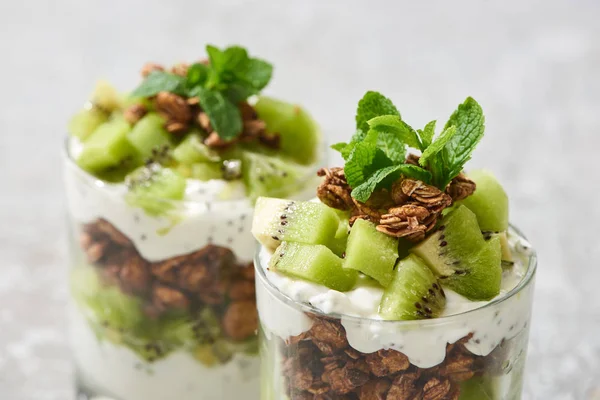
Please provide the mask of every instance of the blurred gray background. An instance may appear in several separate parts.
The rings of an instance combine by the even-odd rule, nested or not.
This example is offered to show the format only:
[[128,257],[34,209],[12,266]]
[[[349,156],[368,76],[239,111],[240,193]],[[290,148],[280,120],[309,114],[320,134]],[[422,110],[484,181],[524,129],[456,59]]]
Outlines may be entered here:
[[366,89],[376,89],[391,97],[411,124],[419,126],[436,117],[442,124],[455,106],[470,94],[482,104],[487,118],[487,134],[469,166],[494,169],[511,197],[512,221],[524,230],[538,250],[540,260],[525,399],[600,399],[600,297],[598,291],[600,247],[594,236],[600,214],[598,166],[600,111],[600,1],[421,1],[277,1],[107,0],[11,1],[0,1],[0,332],[0,399],[72,400],[69,353],[65,332],[66,252],[60,154],[67,118],[83,103],[98,78],[106,78],[125,90],[137,84],[139,68],[147,61],[170,62],[199,59],[207,42],[221,45],[240,43],[277,66],[268,93],[305,104],[320,122],[333,143],[352,134],[355,105]]

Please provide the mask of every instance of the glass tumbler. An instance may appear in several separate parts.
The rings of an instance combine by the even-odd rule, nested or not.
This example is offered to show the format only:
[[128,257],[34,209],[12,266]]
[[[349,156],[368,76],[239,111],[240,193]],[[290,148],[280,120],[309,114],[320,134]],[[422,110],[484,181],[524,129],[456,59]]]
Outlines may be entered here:
[[[78,399],[142,400],[257,399],[259,390],[259,363],[257,337],[258,318],[256,309],[253,258],[255,244],[251,231],[253,207],[240,184],[229,191],[226,201],[220,198],[225,181],[188,184],[185,201],[168,201],[158,198],[146,198],[144,210],[128,201],[126,185],[100,181],[79,168],[66,151],[64,157],[65,186],[68,204],[68,219],[70,242],[70,333],[76,374]],[[315,169],[311,169],[297,187],[311,188],[307,191],[298,190],[294,197],[305,199],[314,196]],[[167,210],[159,216],[146,213],[145,209]]]
[[[268,278],[263,250],[258,252],[255,260],[257,296],[260,327],[260,349],[262,365],[261,400],[337,399],[386,400],[516,400],[521,398],[524,366],[528,340],[535,272],[537,263],[535,254],[530,251],[523,258],[527,271],[518,285],[506,295],[464,313],[434,319],[414,321],[386,321],[339,314],[326,314],[308,304],[295,301],[281,292]],[[512,229],[510,234],[521,236],[516,230]]]

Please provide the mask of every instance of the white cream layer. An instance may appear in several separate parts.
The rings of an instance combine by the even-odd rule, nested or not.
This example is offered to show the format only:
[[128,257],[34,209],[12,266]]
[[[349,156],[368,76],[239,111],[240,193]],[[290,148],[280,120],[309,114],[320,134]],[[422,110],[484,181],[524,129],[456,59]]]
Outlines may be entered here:
[[[497,305],[483,307],[488,303],[503,297],[519,284],[526,273],[528,256],[523,249],[523,240],[514,235],[509,235],[509,241],[514,251],[515,265],[503,273],[501,292],[494,300],[480,302],[473,302],[445,287],[447,302],[443,316],[461,314],[471,310],[475,311],[453,317],[407,323],[401,324],[382,320],[378,313],[379,304],[383,293],[382,288],[358,284],[356,288],[347,292],[339,292],[320,285],[282,275],[265,269],[266,278],[282,293],[297,302],[309,305],[327,314],[340,316],[350,344],[356,350],[366,353],[392,348],[402,352],[408,356],[413,364],[425,369],[443,362],[447,343],[453,343],[473,332],[473,337],[467,344],[468,350],[478,355],[487,355],[504,339],[509,339],[526,327],[530,312],[531,292],[529,288]],[[257,279],[258,308],[263,325],[268,332],[284,339],[309,330],[313,322],[303,312],[281,302],[270,293],[263,283]],[[272,254],[263,248],[259,255],[262,267],[266,268]]]
[[[70,216],[75,225],[92,222],[99,218],[106,219],[130,239],[143,257],[150,261],[157,261],[197,250],[210,243],[232,249],[240,261],[250,262],[255,254],[256,243],[251,234],[253,208],[250,200],[246,198],[243,184],[238,181],[211,180],[206,182],[188,179],[184,201],[173,203],[177,206],[171,211],[169,216],[157,217],[146,214],[143,209],[130,206],[124,199],[128,188],[123,184],[102,183],[80,169],[75,163],[67,160],[64,168],[66,192]],[[292,197],[300,199],[307,199],[314,196],[314,186],[308,184],[304,191]],[[80,151],[80,144],[75,140],[69,140],[69,151],[75,159]]]

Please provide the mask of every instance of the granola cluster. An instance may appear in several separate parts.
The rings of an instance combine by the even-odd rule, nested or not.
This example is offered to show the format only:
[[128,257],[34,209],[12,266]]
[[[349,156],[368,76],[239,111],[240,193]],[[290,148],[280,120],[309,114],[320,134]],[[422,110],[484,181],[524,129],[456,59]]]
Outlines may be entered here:
[[[241,102],[238,106],[242,117],[243,129],[241,134],[233,140],[223,140],[212,127],[208,116],[199,105],[198,97],[184,97],[170,92],[164,91],[151,98],[151,107],[166,119],[165,129],[172,134],[181,135],[195,127],[201,128],[207,135],[203,142],[209,147],[219,149],[228,147],[238,142],[256,142],[271,148],[279,149],[280,139],[279,134],[266,132],[266,123],[259,118],[254,108],[246,102]],[[124,112],[125,119],[132,124],[137,123],[149,110],[145,104],[140,103],[129,106]],[[166,71],[163,66],[149,62],[142,69],[141,74],[144,78],[154,71]],[[169,72],[177,75],[186,76],[189,66],[183,62],[172,67]]]
[[[317,175],[325,177],[317,191],[318,198],[325,204],[336,209],[351,211],[350,225],[358,218],[370,220],[377,225],[377,230],[395,237],[403,237],[413,242],[419,242],[434,228],[443,210],[454,203],[467,197],[475,191],[475,183],[461,173],[442,191],[436,187],[412,178],[402,177],[394,183],[389,191],[384,189],[375,192],[365,204],[351,197],[351,189],[347,182],[342,168],[322,168]],[[405,162],[409,164],[418,164],[418,157],[410,154]]]
[[335,399],[382,400],[457,400],[460,394],[460,383],[479,375],[487,368],[492,355],[485,357],[473,355],[463,345],[471,338],[471,334],[453,344],[447,344],[445,361],[433,368],[419,368],[411,364],[407,356],[395,350],[381,350],[369,354],[358,352],[349,345],[344,328],[338,320],[313,316],[314,322],[310,330],[300,335],[289,338],[281,347],[283,375],[290,400],[331,400]]
[[102,278],[108,284],[118,285],[122,291],[143,299],[144,313],[151,318],[158,318],[169,311],[178,310],[194,312],[209,307],[220,317],[220,324],[226,336],[235,341],[242,341],[254,335],[258,325],[255,297],[254,274],[253,264],[238,264],[235,255],[227,248],[210,245],[191,253],[156,262],[150,262],[144,259],[135,248],[132,242],[110,223],[103,219],[99,219],[84,226],[80,238],[80,244],[86,254],[89,261],[98,267]]

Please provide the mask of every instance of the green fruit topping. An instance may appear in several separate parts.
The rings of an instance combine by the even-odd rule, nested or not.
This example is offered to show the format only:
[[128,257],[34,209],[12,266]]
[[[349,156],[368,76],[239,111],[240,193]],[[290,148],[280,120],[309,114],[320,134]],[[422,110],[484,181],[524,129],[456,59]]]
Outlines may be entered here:
[[264,197],[260,197],[256,203],[252,229],[252,233],[259,242],[267,248],[273,250],[283,241],[311,244],[328,245],[339,228],[339,220],[335,212],[330,208],[321,203],[311,202],[294,201]]
[[91,97],[91,102],[96,106],[108,112],[112,112],[122,108],[123,106],[123,98],[121,94],[119,94],[115,87],[109,83],[105,81],[98,81]]
[[140,155],[143,160],[147,160],[172,146],[172,136],[168,133],[164,127],[165,119],[159,115],[154,113],[149,113],[137,122],[127,136],[129,141]]
[[338,228],[334,236],[331,240],[328,246],[336,255],[341,256],[345,253],[347,245],[349,234],[350,229],[349,222],[349,216],[347,212],[342,211],[334,209],[339,219],[339,223]]
[[128,202],[131,206],[143,208],[147,214],[155,216],[162,215],[173,208],[172,200],[180,200],[184,197],[186,185],[186,179],[180,174],[173,169],[161,167],[153,163],[152,165],[140,168],[127,176],[126,181],[130,191],[125,195]]
[[245,152],[242,157],[242,178],[246,187],[247,195],[250,199],[255,199],[261,196],[270,196],[285,197],[299,190],[301,186],[299,183],[307,173],[306,168],[290,160],[279,157],[251,152]]
[[87,108],[80,111],[72,117],[68,125],[69,134],[77,138],[83,142],[101,125],[107,121],[108,117],[107,113],[96,107],[90,107],[92,108]]
[[437,231],[411,250],[425,261],[436,275],[440,276],[444,285],[448,286],[460,294],[474,300],[487,300],[499,294],[502,272],[501,268],[500,245],[499,237],[486,242],[481,234],[475,215],[466,206],[459,206],[443,218]]
[[294,104],[284,102],[273,98],[265,97],[260,97],[255,106],[256,111],[259,117],[266,123],[267,131],[280,134],[281,144],[281,152],[286,155],[292,158],[297,162],[304,165],[314,163],[317,159],[321,141],[321,133],[318,126],[309,114],[299,106]]
[[497,232],[508,230],[509,210],[508,197],[503,188],[491,172],[483,170],[469,172],[468,177],[476,183],[476,189],[473,194],[460,202],[469,208],[476,216],[481,230]]
[[389,285],[393,277],[393,271],[398,255],[398,239],[394,238],[376,230],[375,225],[363,219],[357,219],[351,228],[346,250],[346,256],[344,262],[344,268],[356,270],[361,272],[375,279],[386,288]]
[[190,166],[190,170],[191,172],[190,177],[197,180],[206,181],[216,179],[223,179],[222,165],[219,163],[195,163]]
[[501,254],[502,264],[503,268],[512,266],[514,264],[514,260],[506,232],[483,232],[483,238],[487,241],[494,237],[498,237],[500,242],[501,248]]
[[412,320],[438,317],[442,312],[446,303],[445,295],[439,281],[425,263],[418,256],[411,255],[401,260],[397,264],[393,279],[384,292],[380,305],[379,313],[384,318],[390,320]]
[[287,242],[282,242],[273,255],[268,266],[271,270],[326,286],[328,288],[340,291],[346,291],[352,289],[356,282],[358,274],[356,271],[343,268],[341,259],[325,246],[321,245],[315,245]]
[[200,134],[192,133],[187,135],[181,143],[174,149],[172,154],[174,159],[180,163],[185,164],[189,164],[209,162],[217,162],[221,159],[218,154],[202,143],[202,141],[199,135]]
[[90,173],[98,173],[106,169],[118,166],[128,159],[136,158],[137,154],[135,150],[128,141],[127,136],[131,128],[127,122],[121,119],[114,119],[98,127],[88,138],[85,142],[82,150],[76,161],[79,166]]

